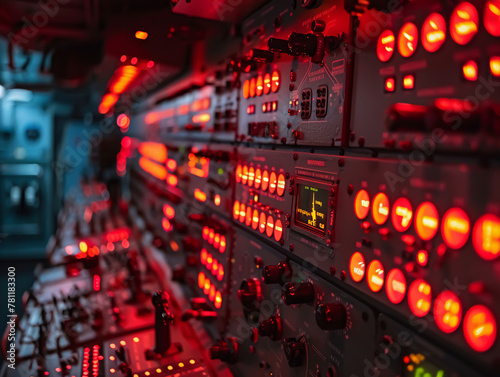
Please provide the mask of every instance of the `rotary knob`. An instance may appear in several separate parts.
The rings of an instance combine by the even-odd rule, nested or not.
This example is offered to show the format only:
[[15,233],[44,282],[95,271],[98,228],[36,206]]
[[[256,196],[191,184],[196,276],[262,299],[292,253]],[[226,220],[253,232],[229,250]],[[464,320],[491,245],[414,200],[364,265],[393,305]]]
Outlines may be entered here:
[[347,314],[346,309],[344,305],[339,303],[334,303],[332,304],[319,304],[316,308],[316,320],[317,324],[321,329],[329,331],[330,330],[340,330],[346,328],[347,318]]
[[283,286],[282,294],[282,298],[285,304],[288,305],[303,304],[305,303],[312,304],[314,300],[315,296],[314,288],[313,284],[309,283],[293,283],[289,282]]
[[283,341],[283,349],[285,353],[286,358],[290,367],[298,367],[302,365],[305,352],[305,345],[303,342],[299,341],[294,338],[285,338]]
[[214,345],[209,349],[210,357],[212,360],[217,359],[227,363],[231,363],[232,364],[237,362],[238,358],[238,352],[239,346],[234,338],[228,338],[227,341],[220,340]]
[[265,284],[283,284],[287,280],[291,279],[292,272],[291,268],[288,262],[284,261],[276,265],[269,265],[264,267],[263,272],[263,276]]
[[259,336],[265,336],[270,338],[271,340],[276,341],[280,340],[282,336],[282,323],[280,317],[276,315],[272,315],[269,319],[264,321],[260,324],[258,328],[258,332]]
[[254,278],[249,278],[251,279],[246,279],[242,282],[238,291],[238,298],[244,307],[248,309],[255,309],[258,302],[262,301],[261,283],[258,279]]

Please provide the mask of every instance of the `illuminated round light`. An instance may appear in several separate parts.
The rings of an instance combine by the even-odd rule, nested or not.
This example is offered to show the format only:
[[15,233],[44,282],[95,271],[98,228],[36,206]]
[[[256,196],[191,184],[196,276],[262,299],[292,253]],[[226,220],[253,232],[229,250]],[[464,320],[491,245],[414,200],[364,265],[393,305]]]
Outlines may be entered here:
[[242,224],[244,222],[246,213],[245,210],[246,210],[246,206],[242,203],[241,202],[240,207],[239,220]]
[[476,81],[478,78],[478,68],[477,63],[471,60],[464,64],[462,69],[463,71],[464,78],[469,81]]
[[279,72],[275,71],[272,73],[271,82],[271,90],[273,93],[277,92],[280,86],[280,76]]
[[413,215],[412,207],[408,199],[404,198],[398,198],[395,202],[392,209],[391,218],[393,225],[397,231],[402,232],[406,231],[410,227]]
[[414,225],[417,233],[421,239],[425,240],[429,240],[433,238],[438,231],[439,219],[438,213],[436,207],[430,202],[424,202],[418,206],[415,215],[415,220]]
[[381,225],[385,223],[389,216],[389,199],[385,193],[379,193],[373,198],[372,211],[372,216],[374,220],[377,225]]
[[213,274],[216,274],[218,270],[219,266],[219,264],[218,260],[214,259],[213,262],[211,269]]
[[356,194],[354,202],[354,208],[355,214],[358,219],[362,220],[366,218],[369,212],[370,206],[370,201],[369,196],[366,190],[362,189]]
[[360,282],[363,278],[365,274],[365,261],[363,256],[360,252],[356,252],[351,256],[349,265],[350,267],[350,274],[352,279],[356,282]]
[[500,37],[500,0],[488,0],[485,6],[484,13],[484,24],[487,31],[492,35],[496,37]]
[[495,318],[491,311],[486,307],[482,305],[476,305],[469,309],[465,316],[463,328],[465,337],[467,342],[471,348],[478,352],[484,352],[490,349],[493,345],[496,339],[497,327]]
[[216,206],[220,206],[221,202],[221,196],[217,194],[218,195],[215,195],[214,199],[214,203]]
[[385,30],[379,37],[377,44],[377,55],[379,59],[383,62],[388,61],[392,56],[394,51],[395,43],[395,36],[393,32],[389,30]]
[[388,92],[394,92],[395,90],[395,79],[393,78],[387,78],[385,81],[385,91]]
[[283,231],[283,225],[281,220],[279,219],[277,219],[275,223],[274,230],[274,239],[278,242],[280,242],[282,237]]
[[255,177],[255,171],[253,167],[250,167],[248,171],[248,186],[251,187],[253,186]]
[[175,211],[173,207],[167,204],[166,203],[163,207],[163,211],[165,215],[168,219],[173,219],[175,216]]
[[253,210],[252,219],[252,228],[255,230],[257,230],[259,223],[259,212],[255,209]]
[[250,84],[249,80],[245,80],[244,84],[243,85],[243,96],[246,100],[247,99],[249,98],[250,88]]
[[381,290],[383,286],[384,282],[384,271],[383,266],[379,260],[373,260],[368,266],[367,276],[368,286],[373,292],[377,292]]
[[249,96],[253,98],[256,94],[256,80],[257,79],[253,78],[250,80],[249,89]]
[[282,174],[281,173],[278,177],[277,186],[277,193],[279,196],[283,196],[285,191],[286,183],[285,176]]
[[[214,229],[210,229],[208,238],[208,242],[209,244],[213,244],[215,236],[215,232]],[[240,209],[241,211],[241,207],[240,205]]]
[[409,90],[414,88],[415,80],[413,75],[405,75],[403,79],[403,88]]
[[248,167],[246,166],[244,166],[242,170],[242,176],[241,183],[244,185],[246,185],[248,180]]
[[203,292],[206,294],[208,294],[210,290],[211,284],[209,279],[206,279],[205,282],[203,289]]
[[220,281],[222,281],[224,276],[224,269],[222,264],[221,263],[218,267],[217,275],[217,279]]
[[[222,296],[221,292],[217,291],[215,295],[215,305],[216,309],[220,309],[222,304]],[[193,361],[192,365],[193,363],[194,365],[194,360],[192,360],[189,362]]]
[[424,22],[422,29],[422,44],[425,49],[430,52],[434,52],[438,50],[442,45],[445,41],[446,37],[446,22],[443,16],[438,13],[431,13]]
[[263,90],[264,94],[268,95],[271,89],[271,75],[268,73],[266,73],[264,77],[263,84],[264,85]]
[[218,249],[220,245],[220,234],[218,233],[216,233],[214,237],[214,239],[213,244],[214,248]]
[[459,326],[462,315],[462,306],[457,296],[451,291],[447,290],[439,294],[434,302],[433,313],[436,324],[440,330],[446,333],[453,333]]
[[450,21],[450,33],[452,38],[457,44],[464,45],[468,43],[478,31],[478,13],[475,7],[471,4],[467,2],[463,2],[456,7],[453,12]]
[[494,56],[496,57],[491,57],[489,63],[491,74],[495,77],[500,77],[500,57],[498,56]]
[[256,85],[256,94],[257,96],[261,96],[263,93],[264,86],[263,83],[263,78],[260,74],[257,78]]
[[497,216],[490,214],[486,214],[479,218],[474,226],[472,238],[474,248],[480,257],[486,260],[495,260],[500,254],[500,220]]
[[271,172],[269,179],[269,192],[272,194],[274,194],[276,190],[277,186],[277,177],[275,171]]
[[273,236],[274,228],[274,220],[272,216],[270,214],[267,218],[266,225],[266,234],[268,237],[272,237]]
[[213,256],[209,253],[207,254],[206,265],[207,269],[210,270],[212,269],[212,266],[214,262],[214,260]]
[[421,250],[417,252],[417,263],[422,266],[426,266],[428,262],[428,254],[426,250]]
[[255,189],[259,189],[261,185],[262,181],[262,173],[259,167],[255,171],[255,176],[254,185]]
[[252,221],[252,208],[249,206],[248,205],[246,212],[245,220],[245,224],[246,226],[250,226]]
[[389,299],[393,304],[397,304],[401,302],[404,298],[406,293],[406,280],[404,275],[402,271],[396,268],[390,271],[387,276],[386,285],[386,293]]
[[242,166],[239,164],[238,163],[235,174],[237,184],[238,183],[240,183],[242,179]]
[[222,234],[221,238],[219,250],[220,253],[224,253],[226,249],[227,244],[226,239],[227,238],[223,235]]
[[235,201],[234,203],[233,210],[233,216],[235,220],[239,218],[240,209],[240,205],[239,201]]
[[409,23],[404,24],[399,33],[398,38],[398,47],[400,54],[404,57],[410,57],[415,51],[417,47],[418,41],[418,30],[416,26],[412,23],[408,22]]
[[259,222],[259,229],[260,233],[264,233],[266,229],[266,222],[267,218],[265,213],[263,211],[260,215]]
[[208,254],[206,249],[204,248],[203,248],[200,253],[200,262],[204,265],[206,263]]
[[442,219],[441,232],[444,241],[447,246],[453,249],[458,249],[464,246],[468,239],[470,230],[470,223],[467,215],[461,208],[450,208],[445,214]]
[[269,183],[269,174],[267,170],[264,170],[262,176],[262,190],[265,191],[268,189]]
[[418,317],[422,317],[428,314],[430,310],[431,306],[431,288],[429,284],[422,279],[416,279],[410,286],[408,293],[408,302],[410,309],[414,315]]
[[[215,285],[213,285],[210,287],[209,296],[210,301],[214,301],[215,299],[216,290]],[[183,367],[184,365],[181,363],[179,363],[179,366]]]

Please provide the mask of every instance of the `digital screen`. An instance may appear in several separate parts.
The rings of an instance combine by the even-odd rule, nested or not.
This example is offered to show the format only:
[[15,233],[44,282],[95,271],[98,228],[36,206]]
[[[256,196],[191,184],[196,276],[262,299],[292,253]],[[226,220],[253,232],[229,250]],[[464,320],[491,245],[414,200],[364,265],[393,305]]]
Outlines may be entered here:
[[403,377],[447,377],[448,375],[443,369],[437,366],[428,360],[426,360],[426,357],[420,353],[411,353],[406,355],[403,359],[405,365],[403,373]]
[[304,184],[298,184],[298,192],[295,221],[297,225],[301,226],[318,233],[325,234],[328,210],[329,190],[319,188]]

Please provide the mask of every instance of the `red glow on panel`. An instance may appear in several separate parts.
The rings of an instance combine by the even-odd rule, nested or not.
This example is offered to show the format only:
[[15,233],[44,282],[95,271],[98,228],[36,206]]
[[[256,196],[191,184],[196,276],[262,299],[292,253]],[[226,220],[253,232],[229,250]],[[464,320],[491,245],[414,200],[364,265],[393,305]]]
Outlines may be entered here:
[[196,199],[201,202],[205,202],[207,199],[207,194],[199,189],[195,189],[194,194],[195,199]]
[[205,279],[204,287],[203,288],[203,292],[206,294],[208,294],[210,290],[211,284],[209,279],[207,279],[209,278]]
[[356,195],[354,201],[354,208],[355,214],[358,219],[362,220],[366,218],[369,212],[370,206],[370,200],[368,192],[366,190],[362,189]]
[[471,60],[470,60],[463,65],[463,74],[465,79],[469,81],[476,81],[478,78],[478,68],[477,63]]
[[101,279],[99,275],[94,275],[93,280],[93,288],[96,292],[100,291],[101,287]]
[[418,317],[422,317],[429,313],[431,306],[431,288],[429,284],[422,279],[416,279],[410,286],[408,293],[408,302],[410,309],[414,315]]
[[160,163],[164,164],[167,158],[167,150],[166,146],[160,143],[150,142],[141,142],[138,147],[139,153],[143,156]]
[[447,290],[439,294],[434,302],[433,313],[436,324],[440,330],[446,333],[452,333],[458,328],[461,321],[462,313],[462,306],[460,301],[456,295],[451,291]]
[[178,183],[178,179],[177,176],[170,174],[169,174],[167,178],[167,181],[168,185],[175,187],[176,187]]
[[226,251],[227,241],[226,243],[226,238],[223,234],[221,237],[220,243],[219,250],[220,253],[224,253]]
[[441,229],[442,236],[444,241],[447,246],[453,249],[458,249],[464,246],[468,239],[470,230],[470,222],[466,213],[461,208],[452,208],[447,211],[443,217]]
[[406,280],[404,275],[402,271],[396,268],[389,272],[387,276],[386,287],[386,293],[389,299],[393,304],[397,304],[401,302],[404,298],[406,293]]
[[372,216],[374,220],[377,225],[381,225],[385,223],[389,216],[389,199],[385,193],[379,193],[373,198],[372,211]]
[[143,31],[136,31],[135,36],[137,39],[144,40],[148,38],[148,33]]
[[100,114],[104,114],[108,113],[111,108],[115,105],[118,100],[119,96],[115,94],[111,93],[108,93],[104,95],[102,100],[99,106],[98,110]]
[[410,57],[415,51],[417,47],[418,43],[418,30],[416,26],[412,23],[408,22],[409,23],[404,24],[399,33],[398,38],[398,47],[400,54],[404,57]]
[[496,339],[497,327],[495,318],[492,312],[486,307],[482,305],[476,305],[469,309],[465,316],[463,326],[465,339],[471,348],[478,352],[484,352],[490,349],[493,345]]
[[139,164],[142,169],[148,173],[161,180],[165,180],[166,176],[167,176],[167,172],[164,166],[156,163],[142,156],[139,160]]
[[272,74],[271,79],[271,91],[275,94],[278,90],[280,86],[280,75],[278,71],[274,71]]
[[360,282],[363,278],[365,274],[365,261],[363,255],[359,252],[354,252],[350,259],[349,267],[351,278],[356,282]]
[[193,153],[189,153],[188,158],[189,159],[188,164],[188,170],[191,174],[201,178],[207,178],[209,173],[209,167],[210,159],[203,157],[198,157]]
[[125,114],[120,114],[117,118],[117,124],[120,128],[125,129],[126,129],[129,127],[130,123],[130,118]]
[[276,190],[277,186],[277,176],[275,172],[271,172],[269,179],[269,192],[272,194],[274,194]]
[[395,201],[392,209],[391,218],[393,225],[397,231],[401,232],[405,231],[410,227],[413,215],[412,207],[408,199],[404,198],[400,198]]
[[431,13],[424,22],[422,29],[422,44],[425,49],[430,52],[435,52],[441,47],[444,42],[446,38],[446,22],[443,16],[438,13]]
[[439,218],[437,210],[435,206],[430,202],[425,202],[420,204],[415,213],[415,221],[414,223],[416,231],[420,238],[424,240],[429,240],[434,237],[438,230],[439,222]]
[[374,260],[368,265],[367,278],[368,286],[373,292],[377,292],[381,290],[383,286],[384,282],[384,270],[383,266],[380,261]]
[[462,2],[453,11],[450,21],[450,33],[453,40],[460,45],[464,45],[468,43],[478,31],[478,13],[475,7],[471,4],[467,2]]
[[208,254],[207,250],[204,248],[203,248],[200,253],[200,262],[204,265],[205,265],[207,260]]
[[417,263],[422,266],[426,266],[428,262],[428,254],[426,250],[421,250],[417,252]]
[[208,243],[212,245],[215,237],[215,233],[214,229],[211,228],[209,231],[208,239]]
[[495,260],[500,254],[500,220],[497,216],[490,214],[486,214],[478,219],[474,227],[472,237],[474,248],[480,257],[486,260]]
[[487,31],[492,35],[496,37],[500,37],[500,0],[490,0],[485,4],[484,15],[484,25]]
[[250,226],[252,221],[252,208],[249,206],[247,206],[247,209],[245,219],[245,224],[246,226]]
[[262,174],[262,190],[265,191],[268,189],[269,185],[269,174],[267,170],[264,170]]
[[268,73],[266,73],[263,80],[263,93],[268,95],[271,89],[271,75]]
[[392,56],[394,51],[395,43],[395,37],[393,32],[389,30],[385,30],[379,37],[377,44],[377,55],[380,61],[385,62],[389,60]]

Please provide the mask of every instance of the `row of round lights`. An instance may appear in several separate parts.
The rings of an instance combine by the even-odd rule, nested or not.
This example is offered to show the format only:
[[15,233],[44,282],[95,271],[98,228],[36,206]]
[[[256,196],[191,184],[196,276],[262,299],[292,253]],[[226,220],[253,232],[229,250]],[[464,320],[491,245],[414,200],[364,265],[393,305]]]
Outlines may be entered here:
[[270,92],[275,93],[278,91],[280,84],[280,75],[278,71],[275,71],[271,73],[273,74],[267,73],[264,76],[260,75],[256,78],[255,77],[245,81],[243,85],[243,96],[245,99],[252,98],[256,96],[266,95],[270,93]]
[[[431,287],[424,279],[417,279],[411,283],[408,289],[404,273],[399,268],[394,268],[385,276],[384,268],[381,262],[377,260],[371,261],[366,271],[364,256],[359,252],[355,252],[351,257],[349,267],[351,278],[356,282],[361,282],[366,274],[369,289],[374,292],[379,292],[385,284],[386,295],[391,303],[398,304],[402,302],[407,294],[408,304],[411,311],[416,317],[424,317],[429,313],[432,307],[432,292]],[[470,347],[479,352],[484,352],[491,348],[496,338],[496,321],[491,311],[483,305],[476,305],[469,309],[464,319],[463,329],[465,338]],[[449,290],[445,290],[438,295],[434,301],[433,310],[433,316],[439,329],[446,333],[451,333],[458,329],[462,318],[462,305],[456,294]]]
[[258,229],[260,233],[265,234],[270,238],[273,237],[277,242],[281,241],[283,234],[283,224],[280,218],[275,220],[273,216],[267,213],[269,211],[263,211],[259,212],[259,210],[249,205],[248,206],[236,200],[233,207],[233,215],[234,219],[248,226],[251,226],[254,231]]
[[224,268],[222,264],[210,253],[204,248],[203,248],[200,253],[200,260],[202,264],[203,265],[216,277],[218,281],[222,281],[224,277]]
[[199,288],[203,290],[204,294],[208,296],[211,302],[213,302],[216,309],[220,309],[222,305],[222,296],[221,292],[217,290],[216,285],[211,282],[209,277],[204,274],[203,272],[199,272],[198,277],[198,284]]
[[221,253],[224,253],[226,250],[227,244],[226,237],[223,235],[218,234],[220,233],[216,233],[214,229],[207,226],[205,226],[202,231],[202,236],[205,241],[206,241]]
[[239,164],[236,169],[236,182],[252,188],[259,189],[265,192],[268,190],[270,194],[276,194],[279,196],[284,196],[286,185],[286,179],[284,174],[280,173],[278,174],[274,171],[269,172],[266,170],[262,170],[258,168],[243,166]]
[[[374,222],[378,225],[384,225],[390,216],[394,228],[400,232],[404,232],[410,228],[413,219],[416,232],[421,239],[426,241],[430,240],[437,234],[439,227],[439,214],[434,204],[428,201],[421,203],[414,213],[412,205],[407,198],[401,197],[394,202],[390,211],[389,199],[385,193],[376,194],[371,205],[371,214]],[[472,231],[472,243],[478,255],[485,260],[492,260],[500,256],[500,218],[492,214],[485,214],[477,220]],[[454,207],[446,211],[441,221],[441,234],[444,242],[450,249],[460,249],[465,245],[469,237],[471,227],[469,217],[462,208]],[[354,205],[355,216],[362,221],[367,218],[370,212],[370,198],[368,192],[362,188],[356,195]]]
[[[450,19],[450,34],[452,39],[459,45],[465,45],[470,42],[479,29],[479,19],[478,12],[475,6],[467,2],[461,2],[454,10]],[[432,13],[427,17],[422,26],[422,46],[429,52],[435,52],[442,46],[445,41],[447,31],[446,22],[443,16],[438,13]],[[419,35],[417,26],[411,22],[407,22],[402,27],[398,35],[397,42],[398,51],[404,57],[410,57],[416,50],[418,43]],[[485,29],[492,35],[496,37],[500,36],[500,0],[490,0],[486,3],[483,16]],[[385,30],[379,37],[377,45],[377,57],[383,62],[387,62],[392,56],[394,52],[396,42],[396,38],[394,34],[391,30]]]

